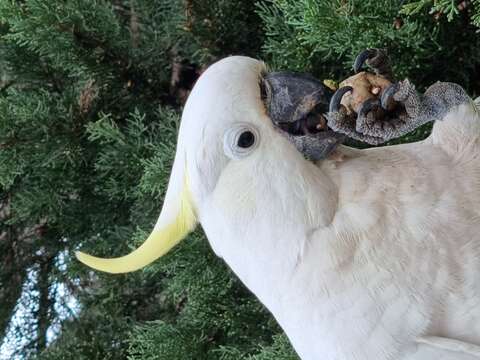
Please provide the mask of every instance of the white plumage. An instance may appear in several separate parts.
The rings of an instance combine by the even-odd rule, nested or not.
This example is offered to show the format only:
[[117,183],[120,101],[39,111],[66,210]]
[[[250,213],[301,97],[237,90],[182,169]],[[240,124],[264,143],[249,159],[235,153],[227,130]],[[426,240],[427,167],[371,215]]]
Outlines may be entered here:
[[[162,224],[174,219],[179,206],[167,203],[178,201],[184,178],[188,178],[188,185],[194,210],[216,254],[221,256],[246,285],[274,315],[303,360],[448,360],[480,359],[480,119],[473,102],[456,107],[441,121],[435,124],[432,135],[423,142],[363,150],[339,147],[343,160],[324,160],[315,164],[306,160],[272,125],[260,97],[259,80],[265,70],[263,63],[246,57],[230,57],[212,66],[202,75],[191,94],[183,114],[176,159],[164,209]],[[236,147],[236,136],[247,130],[256,136],[256,143],[247,149]]]

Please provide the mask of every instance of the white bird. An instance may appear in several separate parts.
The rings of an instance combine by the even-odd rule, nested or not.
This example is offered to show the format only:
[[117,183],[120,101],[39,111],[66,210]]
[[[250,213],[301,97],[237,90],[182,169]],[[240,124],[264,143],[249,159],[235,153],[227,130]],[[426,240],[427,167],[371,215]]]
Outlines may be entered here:
[[456,106],[435,125],[430,138],[417,143],[362,150],[339,146],[343,160],[327,159],[314,163],[305,159],[286,137],[274,127],[266,111],[259,85],[267,70],[262,62],[246,57],[229,57],[213,65],[200,77],[190,96],[183,112],[175,160],[163,208],[152,234],[140,248],[123,258],[101,259],[78,252],[79,260],[96,269],[113,273],[128,272],[141,268],[164,254],[200,223],[213,249],[272,313],[303,360],[448,360],[480,360],[480,119],[472,100]]

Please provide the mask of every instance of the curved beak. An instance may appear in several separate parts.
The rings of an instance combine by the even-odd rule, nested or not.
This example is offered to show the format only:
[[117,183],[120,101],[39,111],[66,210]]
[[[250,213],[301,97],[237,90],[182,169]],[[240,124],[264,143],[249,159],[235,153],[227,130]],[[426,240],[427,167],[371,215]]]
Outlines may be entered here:
[[93,256],[80,252],[76,252],[76,256],[81,262],[94,269],[110,273],[124,273],[137,270],[151,263],[165,254],[185,237],[195,228],[198,223],[194,208],[190,191],[188,175],[185,158],[178,150],[172,171],[163,207],[159,218],[152,232],[145,242],[138,248],[126,256],[115,258],[101,258]]
[[322,121],[323,114],[328,113],[328,108],[333,91],[316,79],[309,75],[284,71],[279,72],[272,72],[265,75],[263,79],[262,88],[264,100],[268,113],[273,122],[282,129],[294,135],[298,135],[303,134],[301,127],[303,118],[307,127],[304,131],[314,130],[316,125],[320,124],[326,126]]
[[274,125],[306,158],[315,161],[327,158],[344,139],[344,135],[333,131],[328,126],[328,121],[326,115],[328,113],[330,101],[334,91],[316,79],[308,75],[288,72],[273,72],[265,75],[261,84],[262,97],[268,114]]

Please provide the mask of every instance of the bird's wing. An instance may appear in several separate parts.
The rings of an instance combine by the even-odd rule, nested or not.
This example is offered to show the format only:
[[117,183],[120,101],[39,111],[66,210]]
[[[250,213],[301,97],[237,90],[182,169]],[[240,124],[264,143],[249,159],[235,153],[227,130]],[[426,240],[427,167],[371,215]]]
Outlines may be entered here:
[[438,350],[440,355],[442,351],[450,353],[455,354],[452,359],[480,359],[480,346],[478,345],[454,339],[442,337],[432,336],[426,336],[418,339],[417,343],[426,345],[434,350]]

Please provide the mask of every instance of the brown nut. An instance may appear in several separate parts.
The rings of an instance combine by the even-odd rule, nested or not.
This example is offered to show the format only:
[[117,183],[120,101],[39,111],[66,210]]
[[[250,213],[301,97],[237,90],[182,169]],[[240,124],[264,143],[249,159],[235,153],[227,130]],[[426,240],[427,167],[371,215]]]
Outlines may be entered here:
[[348,78],[340,83],[340,87],[351,86],[353,90],[345,94],[342,99],[341,104],[347,108],[348,113],[358,113],[358,111],[363,102],[371,98],[379,99],[384,90],[392,83],[382,76],[367,72],[361,72]]

